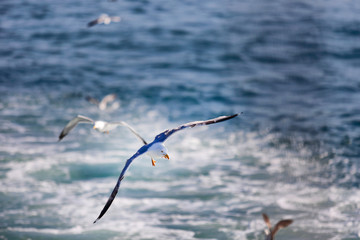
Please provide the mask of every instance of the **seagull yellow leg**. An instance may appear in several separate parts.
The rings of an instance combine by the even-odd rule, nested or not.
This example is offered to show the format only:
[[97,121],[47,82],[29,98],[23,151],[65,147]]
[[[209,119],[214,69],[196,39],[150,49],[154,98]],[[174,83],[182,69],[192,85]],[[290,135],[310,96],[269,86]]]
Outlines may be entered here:
[[151,157],[152,162],[152,166],[156,166],[155,163],[157,162],[152,158]]

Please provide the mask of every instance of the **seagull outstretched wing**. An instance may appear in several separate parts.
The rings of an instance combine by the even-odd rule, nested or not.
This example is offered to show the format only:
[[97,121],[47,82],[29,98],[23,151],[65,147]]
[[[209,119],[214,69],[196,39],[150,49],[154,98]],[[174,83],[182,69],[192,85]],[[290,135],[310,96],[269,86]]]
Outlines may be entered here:
[[178,126],[177,128],[165,130],[165,131],[159,134],[155,137],[155,141],[158,142],[163,142],[169,137],[176,132],[187,128],[192,128],[196,126],[207,125],[217,123],[231,119],[239,115],[240,114],[233,114],[235,115],[226,116],[222,116],[215,118],[207,120],[201,121],[197,121],[191,122]]
[[99,23],[99,19],[96,19],[91,21],[86,25],[89,27],[90,27],[94,26]]
[[264,221],[269,229],[270,231],[271,229],[271,223],[269,217],[268,218],[267,214],[264,213],[262,214]]
[[117,194],[120,184],[124,177],[125,173],[132,162],[133,160],[147,151],[148,147],[149,146],[145,145],[139,149],[133,156],[126,161],[124,168],[123,168],[119,177],[117,181],[116,185],[106,203],[100,214],[96,220],[93,222],[95,223],[103,216],[111,205],[113,201]]
[[73,128],[75,128],[78,123],[87,123],[92,124],[95,122],[92,119],[81,115],[78,115],[78,116],[74,118],[66,125],[62,131],[59,136],[59,140],[57,141],[61,141]]
[[271,233],[272,238],[273,238],[278,230],[286,227],[290,225],[293,221],[294,220],[288,219],[284,219],[286,220],[282,220],[277,223],[274,227],[274,228]]
[[96,105],[99,105],[99,100],[90,96],[86,96],[85,99],[89,102]]
[[[125,122],[123,121],[119,121],[121,122],[111,122],[107,124],[110,125],[114,125],[118,126],[118,125],[127,127],[144,145],[148,144],[145,139],[141,137],[139,133],[138,133],[129,125]],[[111,126],[110,128],[112,128]]]

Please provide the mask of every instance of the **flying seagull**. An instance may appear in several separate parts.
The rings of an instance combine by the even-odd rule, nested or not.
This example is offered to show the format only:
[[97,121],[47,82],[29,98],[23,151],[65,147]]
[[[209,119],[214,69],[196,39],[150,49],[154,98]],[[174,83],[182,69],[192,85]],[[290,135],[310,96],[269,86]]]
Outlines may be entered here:
[[96,26],[94,25],[101,24],[108,24],[112,22],[119,22],[121,21],[121,17],[115,16],[110,17],[109,15],[105,14],[101,14],[98,18],[92,21],[91,20],[88,24],[87,23],[88,27]]
[[288,219],[282,220],[277,223],[273,229],[272,228],[269,217],[268,218],[267,214],[263,213],[262,215],[265,222],[268,228],[268,229],[265,230],[266,237],[265,240],[272,240],[276,239],[274,237],[276,233],[279,229],[284,228],[290,225],[293,221],[294,220]]
[[116,94],[108,94],[100,101],[97,99],[90,96],[86,96],[86,100],[89,102],[98,106],[100,110],[105,110],[107,107],[108,103],[115,101],[116,97],[117,97]]
[[117,194],[120,184],[124,177],[125,173],[132,162],[136,158],[141,155],[145,153],[149,155],[153,162],[153,166],[155,162],[153,158],[164,158],[169,159],[167,148],[164,146],[164,142],[173,134],[178,131],[188,128],[192,128],[196,126],[208,125],[228,120],[234,118],[240,114],[235,114],[228,116],[221,116],[216,118],[203,121],[197,121],[191,122],[181,125],[176,128],[166,130],[156,136],[154,140],[150,143],[143,146],[131,157],[126,161],[125,165],[122,170],[115,187],[112,192],[101,212],[97,219],[93,222],[95,223],[104,215],[112,203]]
[[82,123],[93,124],[93,129],[103,133],[108,133],[112,130],[119,126],[124,126],[126,127],[137,137],[145,144],[147,144],[147,142],[130,126],[125,122],[123,121],[115,122],[95,121],[90,118],[89,118],[85,116],[79,115],[74,118],[66,125],[62,131],[59,136],[59,140],[57,141],[61,141],[72,129],[76,127],[78,123]]

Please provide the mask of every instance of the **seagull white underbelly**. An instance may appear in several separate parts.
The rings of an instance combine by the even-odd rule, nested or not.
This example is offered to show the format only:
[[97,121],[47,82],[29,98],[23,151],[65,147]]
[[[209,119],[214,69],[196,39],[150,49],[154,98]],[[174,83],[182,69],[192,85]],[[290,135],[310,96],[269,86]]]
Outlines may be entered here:
[[118,125],[110,124],[106,124],[102,130],[102,132],[107,132],[112,130],[116,128],[117,126]]
[[108,132],[116,128],[118,126],[115,124],[110,124],[104,121],[96,121],[94,125],[94,129],[96,129],[98,131],[103,133]]

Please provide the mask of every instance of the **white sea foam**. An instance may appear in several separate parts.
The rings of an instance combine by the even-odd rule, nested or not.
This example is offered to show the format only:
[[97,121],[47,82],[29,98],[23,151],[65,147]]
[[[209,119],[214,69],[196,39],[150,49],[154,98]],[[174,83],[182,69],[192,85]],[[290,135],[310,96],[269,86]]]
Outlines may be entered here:
[[26,228],[16,227],[12,227],[6,228],[11,231],[28,232],[43,233],[55,235],[64,234],[80,234],[84,232],[83,228],[79,226],[75,226],[77,227],[66,229],[56,229],[46,228],[42,229],[36,228]]
[[[292,218],[297,222],[291,227],[296,230],[305,228],[308,233],[326,234],[329,229],[339,229],[344,232],[358,234],[355,230],[358,226],[356,211],[359,207],[358,200],[358,192],[336,187],[326,189],[312,185],[305,176],[312,172],[317,172],[318,164],[304,161],[291,152],[282,155],[274,149],[265,148],[264,144],[273,136],[262,138],[253,133],[235,132],[227,133],[224,126],[193,129],[175,135],[165,143],[169,150],[170,160],[157,160],[157,167],[152,167],[148,157],[143,156],[135,160],[129,170],[117,196],[112,206],[102,220],[93,226],[92,221],[96,218],[115,184],[117,176],[125,162],[141,145],[130,135],[101,135],[80,129],[62,143],[46,144],[48,137],[35,137],[29,136],[21,140],[15,148],[13,140],[0,148],[11,155],[19,153],[31,157],[26,161],[9,161],[1,166],[7,169],[5,177],[0,183],[3,194],[21,194],[27,202],[25,206],[17,210],[11,209],[2,211],[1,217],[25,215],[22,224],[26,226],[31,218],[42,219],[55,215],[60,223],[66,225],[62,228],[9,227],[8,231],[23,232],[37,232],[43,234],[59,235],[66,234],[75,235],[97,230],[105,230],[119,233],[112,239],[129,238],[133,239],[154,238],[167,238],[194,239],[197,230],[181,230],[185,226],[192,226],[192,229],[201,229],[205,226],[219,225],[219,231],[234,239],[243,239],[249,236],[258,236],[264,227],[261,217],[261,212],[268,211],[275,219]],[[81,167],[93,169],[108,164],[116,166],[110,177],[106,171],[102,177],[81,177],[72,180],[71,170],[76,166],[80,166],[78,172],[82,174]],[[162,120],[150,127],[151,131],[145,135],[155,134],[170,126],[179,125]],[[140,123],[137,128],[144,132],[149,128],[148,123]],[[149,116],[156,119],[159,114],[150,112]],[[91,138],[84,141],[82,137],[90,134]],[[321,180],[321,176],[312,176],[312,180],[317,177]],[[326,229],[322,232],[318,227]]]

